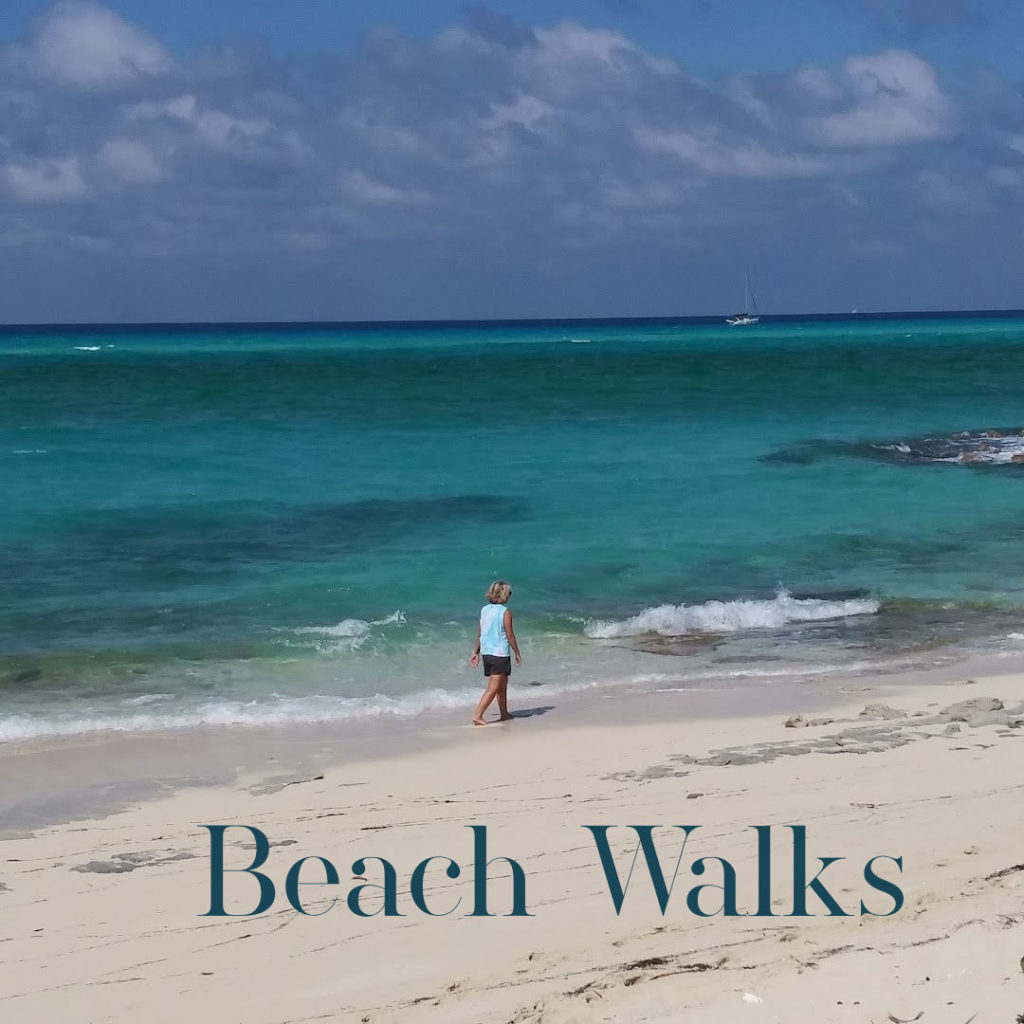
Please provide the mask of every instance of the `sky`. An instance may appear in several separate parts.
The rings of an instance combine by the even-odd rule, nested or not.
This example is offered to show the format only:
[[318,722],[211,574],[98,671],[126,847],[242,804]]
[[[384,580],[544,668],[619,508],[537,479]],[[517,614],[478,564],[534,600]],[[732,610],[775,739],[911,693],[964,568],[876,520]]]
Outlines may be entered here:
[[742,307],[745,272],[765,313],[1024,308],[1024,5],[1016,0],[495,0],[491,3],[307,0],[118,0],[112,3],[5,1],[0,11],[0,323],[507,318],[726,314]]

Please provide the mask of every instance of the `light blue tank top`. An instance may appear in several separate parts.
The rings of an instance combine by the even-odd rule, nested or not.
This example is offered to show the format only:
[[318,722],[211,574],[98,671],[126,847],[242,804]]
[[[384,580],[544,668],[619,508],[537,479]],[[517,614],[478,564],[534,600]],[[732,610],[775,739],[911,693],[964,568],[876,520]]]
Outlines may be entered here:
[[503,657],[510,657],[510,649],[503,621],[506,605],[502,604],[488,604],[481,609],[480,618],[480,649],[482,654]]

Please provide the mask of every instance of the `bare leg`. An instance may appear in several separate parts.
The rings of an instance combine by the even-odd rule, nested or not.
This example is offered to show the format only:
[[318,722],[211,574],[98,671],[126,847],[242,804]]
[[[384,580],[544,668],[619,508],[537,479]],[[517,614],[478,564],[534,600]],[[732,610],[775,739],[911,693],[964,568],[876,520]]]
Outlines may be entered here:
[[507,705],[507,697],[508,675],[501,675],[499,684],[496,696],[500,715],[500,720],[504,721],[510,720],[514,717],[509,713]]
[[501,676],[493,675],[489,677],[487,687],[478,704],[472,720],[474,725],[484,725],[486,724],[483,718],[485,712],[498,693]]

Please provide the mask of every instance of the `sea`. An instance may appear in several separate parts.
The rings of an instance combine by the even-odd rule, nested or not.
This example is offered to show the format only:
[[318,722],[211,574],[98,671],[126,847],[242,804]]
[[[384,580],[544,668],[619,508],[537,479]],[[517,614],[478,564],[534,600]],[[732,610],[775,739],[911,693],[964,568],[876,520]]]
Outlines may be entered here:
[[1024,315],[955,315],[768,319],[744,329],[706,321],[586,321],[505,323],[7,328],[0,331],[0,742],[111,731],[323,723],[472,707],[484,680],[467,664],[485,591],[493,579],[508,579],[525,663],[512,673],[511,706],[574,692],[729,687],[740,702],[748,688],[941,663],[978,652],[1024,650]]

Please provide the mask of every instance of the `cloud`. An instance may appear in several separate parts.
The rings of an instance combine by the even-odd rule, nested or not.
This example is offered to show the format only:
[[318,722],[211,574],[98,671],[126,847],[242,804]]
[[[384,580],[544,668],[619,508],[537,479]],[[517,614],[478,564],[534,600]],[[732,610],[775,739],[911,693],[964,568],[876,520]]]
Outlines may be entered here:
[[425,193],[417,189],[402,189],[372,178],[360,171],[355,170],[342,173],[338,183],[340,192],[348,198],[358,204],[381,205],[420,203],[429,199]]
[[891,50],[875,55],[849,58],[844,64],[838,85],[846,97],[842,109],[806,120],[808,134],[822,145],[840,147],[883,146],[922,142],[948,137],[955,130],[956,120],[953,105],[940,88],[935,72],[928,63],[906,51]]
[[66,2],[53,7],[38,20],[32,35],[20,53],[20,58],[32,74],[71,86],[90,88],[104,88],[140,77],[163,74],[171,68],[170,57],[160,44],[147,33],[130,24],[108,9],[90,3]]
[[639,128],[636,133],[638,144],[653,151],[670,153],[689,166],[710,176],[775,179],[789,177],[804,177],[822,173],[829,166],[823,158],[803,153],[782,153],[772,152],[759,143],[739,141],[724,143],[712,138],[700,138],[683,131],[660,131],[649,128]]
[[221,110],[203,106],[195,95],[181,95],[165,101],[144,101],[128,109],[125,115],[131,120],[163,120],[192,128],[197,136],[211,146],[226,149],[245,144],[270,132],[274,126],[268,119],[236,116]]
[[0,173],[11,194],[18,200],[26,203],[37,204],[63,203],[81,199],[87,195],[88,189],[82,177],[77,157],[72,156],[61,159],[45,159],[22,162],[12,162],[0,167]]
[[143,144],[128,138],[114,138],[103,143],[97,155],[97,160],[100,166],[110,171],[115,177],[124,182],[134,184],[149,184],[161,181],[168,175],[150,148]]
[[486,129],[500,129],[510,125],[517,125],[530,131],[538,128],[543,119],[556,114],[556,108],[532,95],[521,93],[513,102],[492,104],[490,117],[481,122]]
[[674,74],[678,69],[674,61],[647,53],[634,43],[619,33],[601,29],[590,29],[578,22],[567,19],[550,29],[539,29],[534,33],[538,46],[533,50],[528,50],[535,66],[570,74],[582,67],[594,64],[619,73],[628,73],[639,65],[661,74]]

